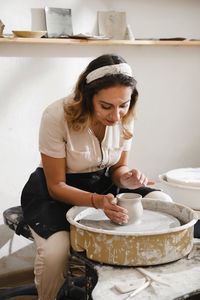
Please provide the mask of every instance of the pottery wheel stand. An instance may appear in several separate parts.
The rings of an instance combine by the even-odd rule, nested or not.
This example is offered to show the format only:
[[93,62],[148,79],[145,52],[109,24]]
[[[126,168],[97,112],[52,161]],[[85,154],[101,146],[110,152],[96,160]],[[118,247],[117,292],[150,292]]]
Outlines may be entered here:
[[[143,199],[142,202],[144,210],[144,218],[139,225],[139,232],[136,232],[138,225],[132,224],[135,228],[128,229],[129,223],[125,230],[121,227],[112,224],[102,211],[89,208],[74,207],[69,210],[67,214],[67,218],[70,223],[70,234],[72,253],[85,262],[87,284],[86,288],[87,300],[116,300],[135,299],[139,300],[148,299],[163,300],[188,299],[185,295],[190,294],[190,300],[192,294],[200,294],[200,241],[193,241],[194,225],[198,218],[197,214],[191,209],[180,204],[149,199]],[[165,228],[161,227],[166,225],[166,221],[159,222],[158,229],[153,230],[154,222],[157,218],[161,220],[161,216],[170,220],[173,219],[173,223]],[[139,282],[139,287],[147,287],[134,296],[130,298],[130,287]],[[149,232],[148,228],[142,231],[142,227],[149,218],[153,216]],[[174,218],[179,221],[179,225],[174,225]],[[127,286],[129,291],[123,294],[120,292],[123,290],[127,291]]]
[[[155,266],[142,267],[141,270],[152,275],[162,282],[166,283],[166,285],[153,281],[150,286],[149,286],[130,299],[142,300],[146,299],[159,300],[170,300],[193,299],[200,299],[200,240],[195,239],[198,246],[194,246],[189,255],[177,261],[161,265]],[[127,299],[131,292],[122,294],[114,286],[123,283],[130,283],[142,278],[147,277],[137,270],[137,267],[113,266],[96,262],[93,261],[87,258],[85,252],[77,252],[71,249],[71,253],[85,263],[86,277],[86,300],[103,300],[107,299],[112,300],[123,300]]]

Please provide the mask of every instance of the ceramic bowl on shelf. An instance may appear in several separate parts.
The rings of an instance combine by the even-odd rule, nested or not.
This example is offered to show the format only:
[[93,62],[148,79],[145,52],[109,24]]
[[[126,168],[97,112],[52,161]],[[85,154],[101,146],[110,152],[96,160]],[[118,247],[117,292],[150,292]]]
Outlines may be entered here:
[[[198,186],[196,180],[191,179],[191,183],[188,181],[179,178],[182,176],[178,176],[175,180],[174,176],[176,172],[168,172],[158,176],[160,180],[160,185],[164,192],[165,192],[171,196],[175,203],[176,202],[185,205],[195,210],[200,210],[200,186]],[[194,185],[194,181],[195,183],[196,185]]]
[[47,31],[16,31],[14,30],[12,31],[13,33],[16,37],[31,38],[40,38],[46,35]]

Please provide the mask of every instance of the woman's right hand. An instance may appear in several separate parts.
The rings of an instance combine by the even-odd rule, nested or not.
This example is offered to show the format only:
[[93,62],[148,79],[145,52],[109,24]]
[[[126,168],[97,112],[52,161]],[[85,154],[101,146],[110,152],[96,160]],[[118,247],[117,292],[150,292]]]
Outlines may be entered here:
[[107,217],[115,223],[119,224],[128,222],[128,211],[125,209],[119,206],[115,203],[115,199],[113,195],[112,194],[102,195],[98,195],[96,194],[97,199],[95,203],[97,204],[97,207],[103,209]]

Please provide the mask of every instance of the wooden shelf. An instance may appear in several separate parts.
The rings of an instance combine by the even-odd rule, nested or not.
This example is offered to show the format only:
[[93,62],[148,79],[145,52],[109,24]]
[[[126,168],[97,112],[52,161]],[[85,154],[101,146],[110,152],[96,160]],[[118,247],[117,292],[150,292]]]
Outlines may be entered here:
[[71,45],[69,46],[78,45],[85,45],[90,46],[88,45],[103,46],[157,46],[200,46],[200,40],[185,40],[181,41],[177,40],[96,40],[74,39],[66,39],[60,38],[62,39],[46,38],[21,38],[11,37],[9,38],[0,38],[0,44],[38,44],[42,45],[43,44],[66,45]]

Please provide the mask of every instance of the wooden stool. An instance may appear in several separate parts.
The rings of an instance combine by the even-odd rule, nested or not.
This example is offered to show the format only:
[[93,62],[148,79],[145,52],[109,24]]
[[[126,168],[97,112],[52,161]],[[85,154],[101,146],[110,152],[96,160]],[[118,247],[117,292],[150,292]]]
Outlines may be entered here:
[[[17,206],[8,209],[3,212],[4,223],[12,230],[14,230],[16,234],[21,235],[33,241],[33,238],[28,226],[24,221],[23,216],[22,210],[21,206]],[[0,291],[0,300],[8,299],[8,298],[16,296],[27,295],[38,295],[37,290],[34,283],[30,283],[32,284],[28,284],[12,288],[8,288]]]
[[[28,239],[32,241],[34,240],[30,230],[28,226],[24,221],[23,214],[21,206],[17,206],[8,209],[3,212],[4,223],[12,230],[14,230],[16,234],[21,235]],[[68,277],[63,286],[60,290],[55,300],[68,299],[78,299],[77,292],[82,295],[81,287],[85,286],[85,275],[81,276],[73,276],[68,276]],[[38,295],[37,290],[34,283],[30,283],[32,284],[27,284],[12,288],[8,288],[0,290],[0,300],[8,299],[12,297],[26,295]]]

